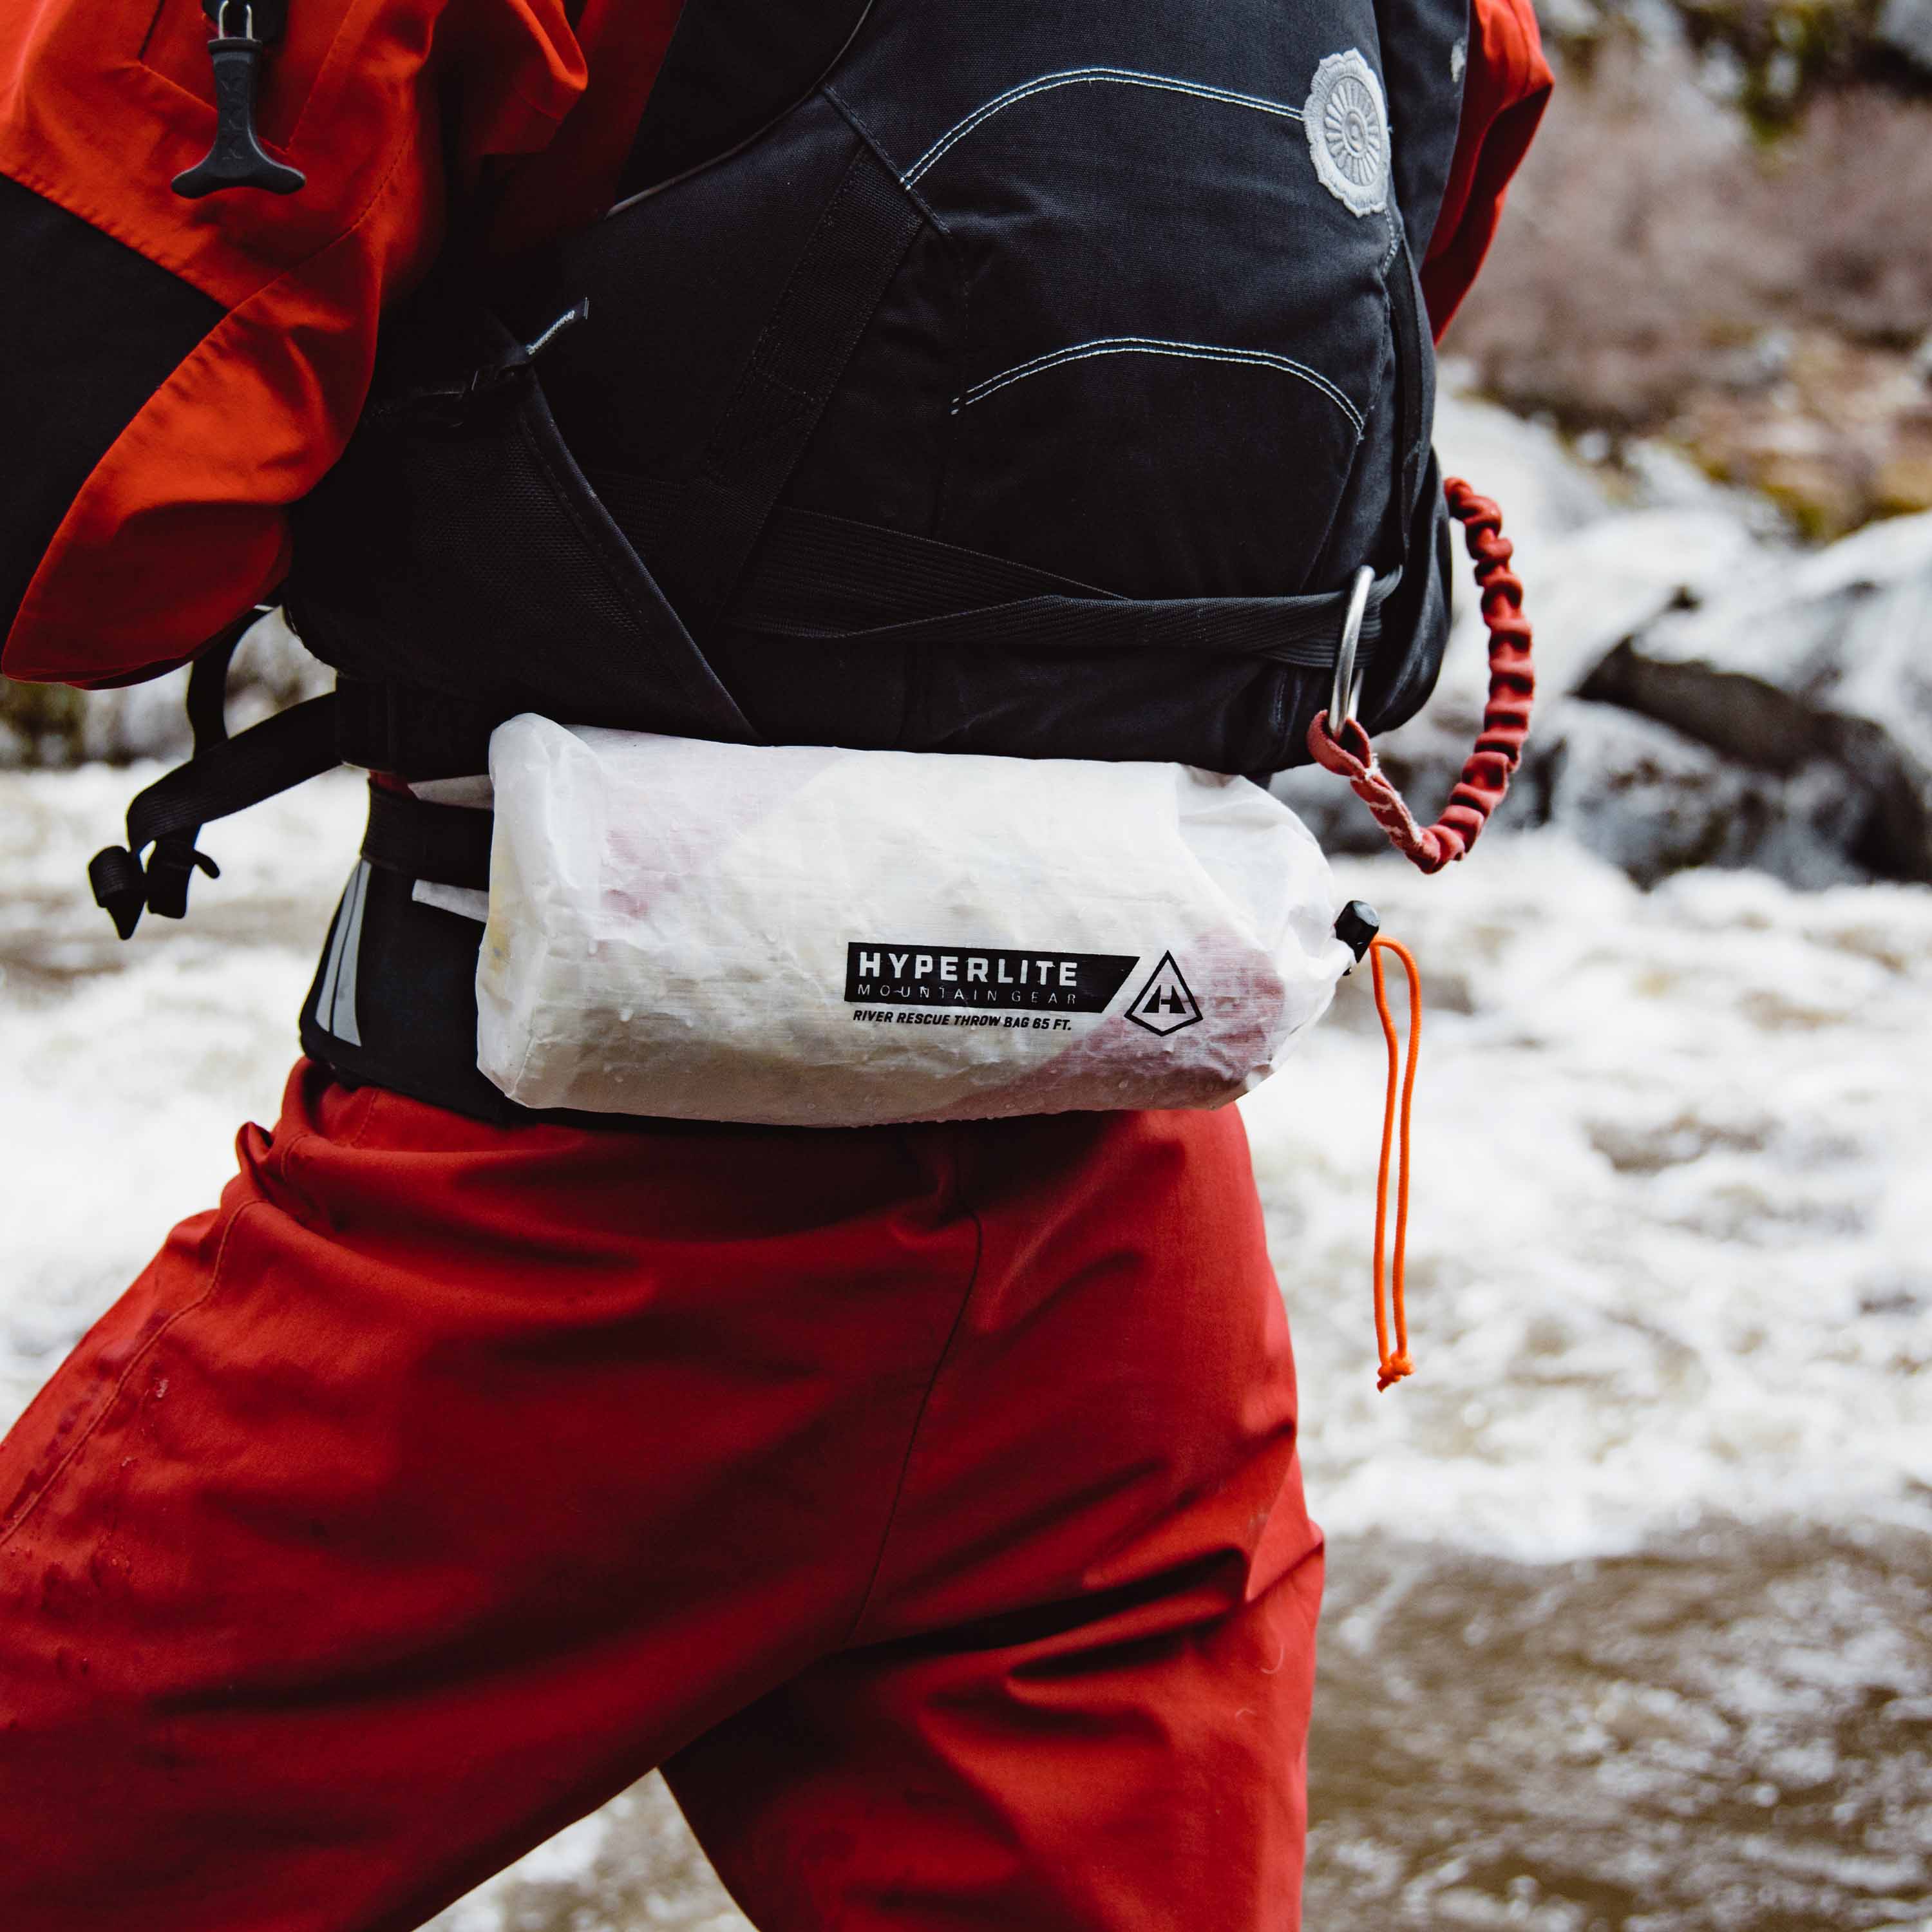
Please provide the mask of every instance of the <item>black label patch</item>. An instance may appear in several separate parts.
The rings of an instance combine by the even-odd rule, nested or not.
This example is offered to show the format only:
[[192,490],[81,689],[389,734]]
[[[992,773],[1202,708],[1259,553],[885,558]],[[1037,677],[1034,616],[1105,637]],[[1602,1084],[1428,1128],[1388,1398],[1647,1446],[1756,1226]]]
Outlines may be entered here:
[[1138,962],[1138,956],[1101,955],[1049,950],[1028,951],[874,942],[849,943],[844,999],[852,1004],[968,1008],[1029,1008],[1058,1013],[1096,1013],[1104,1011]]
[[1171,952],[1165,953],[1148,982],[1135,994],[1125,1015],[1132,1023],[1162,1037],[1200,1022],[1204,1016]]

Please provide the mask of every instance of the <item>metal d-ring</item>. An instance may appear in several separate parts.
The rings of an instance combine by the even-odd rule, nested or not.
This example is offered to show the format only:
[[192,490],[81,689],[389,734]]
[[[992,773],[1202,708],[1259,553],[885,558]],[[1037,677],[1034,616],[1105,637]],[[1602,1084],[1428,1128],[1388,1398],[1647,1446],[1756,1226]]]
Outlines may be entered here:
[[1358,646],[1375,577],[1372,568],[1365,566],[1358,569],[1352,584],[1339,640],[1328,714],[1330,735],[1338,732],[1342,724],[1354,718],[1365,674],[1356,671]]

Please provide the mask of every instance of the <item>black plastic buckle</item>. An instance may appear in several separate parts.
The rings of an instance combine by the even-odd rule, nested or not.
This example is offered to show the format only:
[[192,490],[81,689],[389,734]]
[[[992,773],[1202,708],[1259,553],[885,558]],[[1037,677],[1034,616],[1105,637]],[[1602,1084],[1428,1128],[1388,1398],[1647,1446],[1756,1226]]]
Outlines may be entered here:
[[191,879],[197,870],[211,878],[220,878],[220,868],[209,856],[196,849],[191,836],[172,833],[158,840],[146,868],[146,905],[157,916],[178,920],[185,916]]
[[443,380],[418,384],[371,402],[364,411],[364,420],[384,428],[404,424],[423,424],[450,430],[461,428],[478,403],[496,395],[529,376],[537,358],[562,332],[588,318],[590,300],[584,297],[561,314],[527,344],[512,343],[493,360]]

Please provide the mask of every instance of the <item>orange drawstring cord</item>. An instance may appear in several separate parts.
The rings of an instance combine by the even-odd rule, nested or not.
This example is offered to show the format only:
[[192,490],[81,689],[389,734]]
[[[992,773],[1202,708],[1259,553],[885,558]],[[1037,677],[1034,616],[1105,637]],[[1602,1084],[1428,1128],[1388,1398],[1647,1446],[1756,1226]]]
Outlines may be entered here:
[[[1379,1361],[1378,1390],[1383,1392],[1414,1371],[1408,1350],[1406,1308],[1406,1256],[1411,1169],[1411,1121],[1421,1028],[1422,1004],[1418,970],[1413,956],[1400,942],[1378,935],[1371,941],[1370,960],[1374,995],[1388,1048],[1388,1076],[1378,1182],[1373,1262],[1374,1316]],[[1409,992],[1409,1032],[1406,1060],[1400,1091],[1400,1165],[1392,1268],[1385,1272],[1387,1217],[1392,1142],[1396,1138],[1398,1040],[1387,996],[1382,954],[1392,951],[1402,962]],[[1389,1335],[1392,1312],[1394,1345],[1391,1352]]]

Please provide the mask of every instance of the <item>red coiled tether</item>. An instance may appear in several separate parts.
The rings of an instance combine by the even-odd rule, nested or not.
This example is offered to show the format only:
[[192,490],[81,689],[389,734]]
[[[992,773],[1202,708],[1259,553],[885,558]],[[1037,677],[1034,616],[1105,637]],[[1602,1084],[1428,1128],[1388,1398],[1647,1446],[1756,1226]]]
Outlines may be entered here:
[[[1354,715],[1352,637],[1336,679],[1336,698],[1311,722],[1306,742],[1316,761],[1348,780],[1399,851],[1424,873],[1433,873],[1465,855],[1506,794],[1528,734],[1534,688],[1532,626],[1522,610],[1522,585],[1509,568],[1514,545],[1502,534],[1499,508],[1458,478],[1444,484],[1449,512],[1462,524],[1480,592],[1482,614],[1489,632],[1490,684],[1482,727],[1442,818],[1429,826],[1419,826],[1398,790],[1381,768],[1366,733]],[[1330,729],[1330,713],[1338,705],[1345,711],[1339,733]]]
[[[1490,685],[1481,729],[1441,818],[1429,827],[1420,826],[1396,787],[1382,770],[1366,733],[1355,716],[1355,647],[1372,575],[1358,573],[1341,640],[1330,706],[1312,720],[1306,740],[1315,760],[1347,779],[1400,852],[1426,874],[1464,856],[1506,794],[1527,737],[1534,694],[1532,626],[1522,610],[1522,584],[1509,568],[1514,546],[1502,534],[1499,508],[1459,478],[1444,484],[1448,511],[1464,525],[1489,635]],[[1394,940],[1376,937],[1370,953],[1376,1001],[1388,1049],[1388,1081],[1377,1191],[1373,1283],[1379,1388],[1384,1390],[1414,1371],[1406,1331],[1406,1280],[1411,1122],[1422,1013],[1419,973],[1411,953]],[[1386,951],[1400,958],[1408,982],[1410,1028],[1406,1061],[1398,1084],[1398,1037],[1388,1000],[1382,959]],[[1392,1144],[1399,1142],[1393,1267],[1385,1267]],[[1330,713],[1341,713],[1340,732],[1330,730]]]

